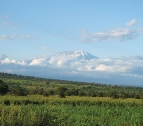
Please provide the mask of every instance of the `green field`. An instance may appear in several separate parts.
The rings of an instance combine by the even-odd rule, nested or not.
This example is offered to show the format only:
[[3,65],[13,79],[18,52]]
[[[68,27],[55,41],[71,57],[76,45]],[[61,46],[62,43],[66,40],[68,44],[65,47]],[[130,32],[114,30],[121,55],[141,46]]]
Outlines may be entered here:
[[60,80],[37,78],[34,77],[0,73],[0,126],[143,126],[143,88],[141,87],[110,85],[109,83],[108,85],[96,83],[79,82]]
[[1,126],[8,126],[6,125],[15,126],[50,126],[48,125],[55,126],[91,126],[142,126],[143,124],[143,104],[142,100],[128,99],[122,100],[124,99],[113,99],[105,97],[99,98],[101,97],[92,98],[94,97],[85,97],[73,96],[69,96],[65,98],[59,98],[58,96],[54,96],[46,97],[40,95],[36,95],[30,96],[1,96],[0,99],[0,122]]

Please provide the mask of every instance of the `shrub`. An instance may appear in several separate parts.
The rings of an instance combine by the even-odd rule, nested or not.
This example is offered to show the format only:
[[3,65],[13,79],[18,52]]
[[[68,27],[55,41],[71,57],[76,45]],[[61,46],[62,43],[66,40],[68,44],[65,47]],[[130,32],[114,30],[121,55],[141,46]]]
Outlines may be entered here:
[[8,91],[8,85],[6,85],[1,79],[0,82],[0,95],[5,95]]
[[22,88],[23,87],[16,87],[12,89],[11,92],[13,94],[16,96],[26,96],[28,94],[27,90]]
[[59,97],[64,98],[65,98],[65,91],[68,89],[64,87],[60,87],[59,89],[58,87],[58,93]]
[[134,96],[135,99],[140,99],[140,95],[137,94],[135,95]]
[[48,92],[44,92],[43,95],[44,96],[48,97],[49,96]]

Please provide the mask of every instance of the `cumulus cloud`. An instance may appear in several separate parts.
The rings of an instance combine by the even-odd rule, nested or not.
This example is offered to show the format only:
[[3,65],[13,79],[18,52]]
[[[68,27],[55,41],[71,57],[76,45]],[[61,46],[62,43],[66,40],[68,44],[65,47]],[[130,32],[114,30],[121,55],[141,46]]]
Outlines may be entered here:
[[141,34],[141,30],[139,29],[134,30],[127,28],[122,28],[118,29],[114,29],[106,32],[90,33],[89,33],[85,30],[83,30],[81,34],[81,38],[83,42],[97,42],[107,40],[115,40],[122,41],[134,39]]
[[0,63],[3,64],[7,64],[11,63],[15,64],[16,62],[16,60],[11,60],[8,58],[2,58],[4,59],[0,60]]
[[143,82],[143,57],[138,56],[134,57],[130,57],[110,58],[102,58],[104,59],[97,58],[86,60],[77,59],[70,57],[69,59],[64,56],[66,55],[62,56],[64,57],[57,55],[46,58],[37,58],[25,61],[21,61],[11,60],[7,57],[2,55],[0,55],[0,71],[6,71],[4,72],[10,71],[10,72],[19,74],[36,76],[45,77],[50,77],[60,79],[72,79],[70,78],[80,81],[97,81],[104,83],[112,83],[112,84],[116,82],[118,84],[126,83],[130,84],[136,81],[138,84],[142,84],[139,81]]
[[41,58],[39,59],[34,59],[28,64],[31,65],[44,65],[44,63],[45,59]]
[[134,19],[126,23],[126,26],[130,26],[134,25],[137,21]]

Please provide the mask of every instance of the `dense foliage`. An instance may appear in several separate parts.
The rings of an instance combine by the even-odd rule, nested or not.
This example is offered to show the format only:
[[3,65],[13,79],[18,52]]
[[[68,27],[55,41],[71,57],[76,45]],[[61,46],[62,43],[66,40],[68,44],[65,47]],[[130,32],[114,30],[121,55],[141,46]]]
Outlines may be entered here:
[[0,95],[5,95],[8,91],[8,85],[6,85],[1,79],[0,82]]

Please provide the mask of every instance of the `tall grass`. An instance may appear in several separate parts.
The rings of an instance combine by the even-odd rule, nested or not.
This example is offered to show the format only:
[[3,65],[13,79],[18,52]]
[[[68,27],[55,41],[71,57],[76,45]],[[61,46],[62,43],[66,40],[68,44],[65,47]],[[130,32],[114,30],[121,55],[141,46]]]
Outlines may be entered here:
[[20,106],[16,106],[10,105],[12,106],[7,106],[1,105],[0,108],[0,125],[3,126],[46,126],[51,125],[56,126],[57,124],[58,123],[54,121],[56,118],[52,116],[52,114],[48,112],[48,108],[45,106],[30,105],[26,106],[24,105]]
[[142,126],[143,124],[143,106],[141,100],[139,100],[133,101],[132,99],[122,100],[117,100],[106,98],[99,99],[86,97],[73,97],[60,98],[56,96],[48,97],[40,96],[36,95],[38,96],[24,96],[20,97],[12,96],[0,96],[0,126],[55,126],[109,126]]

